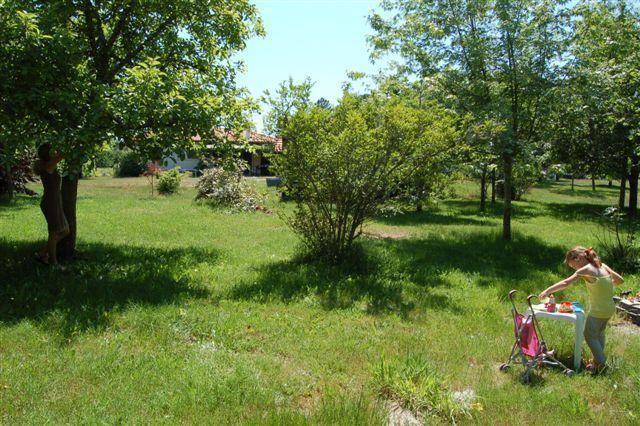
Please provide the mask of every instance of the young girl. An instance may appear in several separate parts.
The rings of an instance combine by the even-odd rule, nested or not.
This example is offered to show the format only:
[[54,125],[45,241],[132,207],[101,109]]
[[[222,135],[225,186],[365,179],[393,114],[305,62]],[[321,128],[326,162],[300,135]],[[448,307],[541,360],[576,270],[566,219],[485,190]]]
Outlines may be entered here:
[[613,301],[613,285],[618,285],[623,282],[623,278],[601,261],[594,249],[577,246],[567,252],[565,262],[570,267],[576,271],[573,275],[549,287],[538,296],[542,299],[554,293],[567,287],[581,278],[585,281],[589,295],[590,305],[590,310],[586,320],[584,335],[587,343],[592,352],[593,358],[587,365],[587,369],[594,372],[599,372],[604,368],[606,359],[604,352],[605,340],[604,330],[608,321],[615,312],[615,305]]
[[58,163],[62,160],[62,156],[57,152],[52,152],[50,144],[42,144],[38,150],[38,159],[34,166],[34,171],[40,176],[43,186],[43,196],[40,205],[43,214],[47,222],[48,228],[48,239],[47,243],[37,255],[38,260],[46,264],[53,265],[57,265],[56,247],[58,242],[69,234],[69,226],[63,210],[61,191],[61,178],[57,170]]

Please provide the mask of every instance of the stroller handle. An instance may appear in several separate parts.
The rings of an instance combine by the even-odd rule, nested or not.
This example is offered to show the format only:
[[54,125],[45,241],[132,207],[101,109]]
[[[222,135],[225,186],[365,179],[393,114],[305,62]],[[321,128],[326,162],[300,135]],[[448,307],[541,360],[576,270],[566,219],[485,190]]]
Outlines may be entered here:
[[517,291],[518,290],[512,289],[508,294],[508,296],[512,301],[514,296]]
[[533,312],[532,299],[537,298],[538,298],[538,296],[534,294],[530,294],[527,298],[526,300],[529,307],[532,312]]

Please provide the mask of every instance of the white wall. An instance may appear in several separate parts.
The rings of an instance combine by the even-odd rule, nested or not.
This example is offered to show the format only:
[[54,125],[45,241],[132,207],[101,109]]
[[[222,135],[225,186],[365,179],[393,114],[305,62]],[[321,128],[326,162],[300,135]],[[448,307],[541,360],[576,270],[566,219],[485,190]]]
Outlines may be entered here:
[[169,169],[175,168],[176,166],[181,168],[183,170],[195,170],[200,162],[200,160],[196,158],[185,158],[184,160],[180,160],[178,156],[174,155],[164,159],[163,166]]

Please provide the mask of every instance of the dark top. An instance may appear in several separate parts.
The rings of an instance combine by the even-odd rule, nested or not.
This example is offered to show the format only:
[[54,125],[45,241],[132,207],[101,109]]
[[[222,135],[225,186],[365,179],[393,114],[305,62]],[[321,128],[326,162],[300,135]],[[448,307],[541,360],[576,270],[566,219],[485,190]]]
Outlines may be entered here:
[[61,177],[56,169],[50,174],[44,169],[40,175],[44,191],[40,206],[47,222],[49,233],[58,233],[67,230],[69,226],[63,210],[63,206],[61,192]]

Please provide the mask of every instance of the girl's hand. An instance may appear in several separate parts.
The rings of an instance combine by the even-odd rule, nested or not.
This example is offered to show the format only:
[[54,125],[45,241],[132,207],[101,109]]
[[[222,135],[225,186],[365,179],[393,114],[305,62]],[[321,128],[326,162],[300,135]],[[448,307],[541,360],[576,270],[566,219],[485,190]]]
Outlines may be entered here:
[[547,293],[546,290],[544,291],[542,291],[538,296],[539,299],[541,300],[547,297]]

